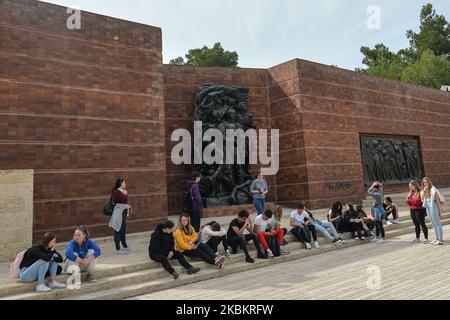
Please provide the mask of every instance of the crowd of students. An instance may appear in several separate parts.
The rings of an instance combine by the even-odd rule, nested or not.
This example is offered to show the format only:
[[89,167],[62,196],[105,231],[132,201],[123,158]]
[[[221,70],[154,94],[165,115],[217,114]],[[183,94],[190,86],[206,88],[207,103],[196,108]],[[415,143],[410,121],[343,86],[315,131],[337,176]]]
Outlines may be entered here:
[[[335,245],[345,243],[340,234],[350,233],[355,241],[372,237],[372,242],[381,243],[385,241],[384,221],[388,224],[399,224],[399,214],[397,206],[392,203],[392,199],[384,196],[383,185],[377,182],[373,183],[367,192],[375,200],[370,214],[366,213],[361,205],[346,204],[344,212],[343,206],[339,201],[335,202],[327,214],[327,220],[320,220],[300,202],[290,214],[290,231],[282,227],[281,221],[283,213],[282,208],[277,206],[273,211],[265,208],[264,198],[268,191],[267,183],[260,174],[250,187],[255,197],[254,202],[256,216],[253,220],[247,210],[240,211],[235,219],[231,220],[226,231],[219,223],[212,221],[200,228],[202,207],[202,202],[198,187],[200,174],[194,173],[188,186],[195,204],[193,212],[181,214],[177,226],[170,220],[158,225],[151,236],[148,253],[150,259],[159,263],[176,280],[179,276],[169,262],[175,258],[188,274],[196,274],[201,269],[191,265],[185,257],[197,258],[219,269],[224,268],[227,258],[241,250],[247,263],[255,263],[255,259],[272,259],[277,256],[290,254],[285,247],[285,236],[289,233],[308,250],[321,248],[317,236],[318,231],[329,242]],[[96,283],[95,268],[97,259],[101,254],[100,247],[89,237],[87,227],[81,226],[74,231],[73,239],[67,245],[64,259],[56,250],[56,237],[51,233],[46,233],[43,237],[41,243],[20,254],[16,260],[18,271],[17,276],[21,282],[38,282],[36,289],[39,293],[66,287],[65,285],[56,281],[56,276],[74,265],[79,267],[81,272],[87,272],[87,282]],[[438,245],[443,245],[443,235],[439,217],[443,214],[444,198],[428,177],[424,177],[421,185],[416,181],[410,181],[408,195],[405,200],[409,207],[411,218],[415,226],[415,237],[411,242]],[[114,239],[116,254],[127,254],[131,251],[126,242],[126,221],[132,210],[128,203],[128,196],[125,179],[118,178],[111,193],[111,200],[116,204],[109,225],[114,231]],[[430,219],[436,234],[436,240],[429,243],[428,230],[425,221],[427,215]],[[253,243],[257,256],[252,258],[249,251],[249,242]],[[219,253],[219,247],[223,247],[223,255]],[[424,236],[423,240],[419,239],[421,231]],[[388,219],[392,215],[393,221]]]

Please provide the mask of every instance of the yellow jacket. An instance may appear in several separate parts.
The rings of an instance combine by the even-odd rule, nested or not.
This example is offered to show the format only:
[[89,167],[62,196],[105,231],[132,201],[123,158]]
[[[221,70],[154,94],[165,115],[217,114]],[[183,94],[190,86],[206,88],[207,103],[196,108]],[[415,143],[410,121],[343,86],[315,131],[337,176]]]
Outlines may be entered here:
[[198,240],[198,236],[194,229],[193,231],[192,229],[192,234],[190,235],[185,234],[180,228],[177,228],[174,233],[173,235],[175,244],[175,249],[180,252],[183,252],[187,250],[192,250],[192,246],[188,245],[189,241],[191,241],[194,243]]

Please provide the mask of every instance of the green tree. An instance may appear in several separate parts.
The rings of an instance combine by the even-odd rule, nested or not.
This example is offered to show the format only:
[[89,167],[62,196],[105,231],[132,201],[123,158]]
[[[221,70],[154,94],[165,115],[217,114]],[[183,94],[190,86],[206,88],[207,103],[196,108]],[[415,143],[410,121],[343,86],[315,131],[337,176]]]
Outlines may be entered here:
[[401,80],[407,82],[434,88],[439,89],[444,85],[450,84],[450,61],[443,56],[436,56],[431,49],[426,49],[422,54],[418,61],[415,63],[406,67],[402,73]]
[[206,46],[201,48],[189,50],[185,57],[186,57],[186,61],[181,57],[179,57],[170,61],[170,64],[177,65],[188,65],[192,66],[213,67],[238,67],[238,56],[237,52],[233,51],[225,51],[220,42],[215,44],[211,49]]
[[395,80],[399,80],[436,88],[449,83],[450,70],[445,62],[450,60],[450,24],[443,15],[438,15],[431,4],[427,4],[422,7],[420,18],[420,26],[418,34],[411,30],[407,31],[406,36],[409,39],[410,47],[400,50],[396,53],[392,51],[382,43],[377,44],[374,48],[362,46],[361,51],[363,58],[362,63],[367,67],[364,69],[357,69],[357,71],[367,74]]

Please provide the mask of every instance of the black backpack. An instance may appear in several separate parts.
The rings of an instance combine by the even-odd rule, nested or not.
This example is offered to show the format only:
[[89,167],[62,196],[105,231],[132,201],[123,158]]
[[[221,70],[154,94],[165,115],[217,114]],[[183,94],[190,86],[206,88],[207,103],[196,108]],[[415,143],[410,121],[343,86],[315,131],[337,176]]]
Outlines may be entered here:
[[275,257],[277,257],[281,256],[280,243],[278,239],[279,238],[274,237],[270,237],[268,244],[270,249]]
[[192,209],[193,201],[190,190],[190,186],[188,189],[188,190],[183,193],[182,207],[182,211],[185,213],[190,213]]

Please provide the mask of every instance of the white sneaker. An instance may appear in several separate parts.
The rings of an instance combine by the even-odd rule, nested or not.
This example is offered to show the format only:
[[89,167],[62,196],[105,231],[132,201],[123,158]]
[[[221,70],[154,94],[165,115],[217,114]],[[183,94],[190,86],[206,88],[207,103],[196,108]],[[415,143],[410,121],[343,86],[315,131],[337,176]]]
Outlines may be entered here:
[[225,257],[229,258],[230,256],[231,255],[229,250],[226,250],[225,253]]
[[385,242],[386,241],[382,239],[378,239],[380,240],[376,241],[377,244],[381,244]]
[[375,237],[370,241],[373,243],[377,243],[379,239],[376,237]]
[[436,240],[429,243],[432,245],[436,245],[438,241]]
[[309,250],[312,248],[310,244],[308,243],[306,243],[306,249]]
[[389,222],[388,220],[386,224],[388,225],[392,225],[394,223],[392,222],[389,220]]
[[49,286],[48,288],[45,284],[40,284],[36,286],[36,292],[48,292],[52,290]]
[[267,249],[266,252],[268,258],[270,259],[274,258],[274,256],[271,250],[269,249]]
[[409,242],[414,243],[419,243],[420,241],[421,240],[414,238],[416,239],[413,239]]
[[354,242],[361,240],[357,237],[356,237],[352,239],[354,240],[352,241],[356,241]]
[[58,281],[54,281],[49,283],[48,287],[52,289],[62,289],[66,287],[66,285],[62,283],[56,282]]
[[361,237],[361,240],[366,240],[366,238],[365,237]]
[[317,249],[321,248],[320,247],[319,243],[316,241],[314,243],[314,247]]
[[397,220],[393,220],[395,221],[392,221],[392,223],[397,225],[401,224],[401,222]]
[[281,255],[287,255],[291,253],[283,248],[285,247],[280,247],[280,251]]

